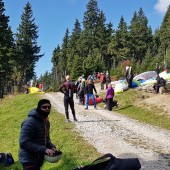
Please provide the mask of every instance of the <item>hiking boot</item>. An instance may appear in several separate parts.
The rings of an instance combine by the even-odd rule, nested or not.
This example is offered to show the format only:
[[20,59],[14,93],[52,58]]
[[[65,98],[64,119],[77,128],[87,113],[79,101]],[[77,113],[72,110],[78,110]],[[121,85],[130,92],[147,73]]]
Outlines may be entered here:
[[85,110],[88,110],[88,108],[85,108]]
[[70,123],[68,122],[72,122],[68,119],[66,119],[65,122]]
[[97,110],[97,107],[94,107],[95,110]]

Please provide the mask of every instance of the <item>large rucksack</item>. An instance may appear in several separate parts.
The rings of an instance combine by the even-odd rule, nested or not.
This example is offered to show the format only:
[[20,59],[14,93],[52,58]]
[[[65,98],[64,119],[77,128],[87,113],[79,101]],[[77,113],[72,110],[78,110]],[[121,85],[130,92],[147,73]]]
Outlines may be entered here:
[[6,167],[7,167],[14,163],[14,159],[11,153],[0,153],[0,164],[1,164]]
[[75,170],[137,170],[141,169],[141,165],[139,159],[137,158],[117,158],[111,154],[109,153],[100,157],[91,163],[87,165],[83,166],[80,166],[74,169]]

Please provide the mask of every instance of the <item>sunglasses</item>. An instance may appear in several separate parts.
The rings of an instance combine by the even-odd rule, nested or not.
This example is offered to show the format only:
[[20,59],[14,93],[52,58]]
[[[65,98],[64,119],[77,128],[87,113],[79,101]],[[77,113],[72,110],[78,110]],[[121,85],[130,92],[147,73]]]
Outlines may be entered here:
[[48,109],[46,108],[51,109],[51,106],[41,106],[42,109]]

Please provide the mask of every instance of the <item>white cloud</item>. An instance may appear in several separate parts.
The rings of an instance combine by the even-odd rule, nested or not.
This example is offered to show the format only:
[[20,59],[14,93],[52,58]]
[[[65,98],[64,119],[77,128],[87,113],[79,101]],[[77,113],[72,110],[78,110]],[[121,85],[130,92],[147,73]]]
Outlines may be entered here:
[[169,5],[170,5],[170,0],[158,0],[155,6],[153,7],[160,13],[165,14]]

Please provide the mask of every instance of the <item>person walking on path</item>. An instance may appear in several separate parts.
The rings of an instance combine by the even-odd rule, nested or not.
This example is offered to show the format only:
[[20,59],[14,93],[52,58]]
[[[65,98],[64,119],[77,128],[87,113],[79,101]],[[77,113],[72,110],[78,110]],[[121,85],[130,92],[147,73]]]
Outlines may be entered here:
[[92,100],[94,105],[94,108],[97,109],[96,107],[96,103],[95,98],[93,93],[93,89],[97,95],[97,92],[92,80],[90,79],[88,82],[88,83],[85,88],[85,92],[86,96],[85,105],[86,106],[85,109],[86,111],[88,108],[89,98],[91,97]]
[[70,122],[69,115],[68,106],[69,108],[69,104],[72,112],[72,113],[74,121],[78,121],[77,120],[75,113],[74,103],[73,94],[76,88],[75,84],[73,83],[75,82],[70,81],[70,77],[68,74],[66,77],[66,82],[64,82],[61,86],[60,84],[59,91],[62,91],[60,92],[64,93],[64,102],[65,112],[66,118],[66,122]]
[[112,106],[114,94],[114,90],[111,83],[107,85],[109,86],[108,87],[106,92],[106,96],[105,96],[107,100],[107,109],[110,111],[112,111]]
[[49,134],[50,128],[50,123],[48,119],[48,115],[50,114],[51,108],[51,104],[49,100],[45,99],[41,99],[38,103],[37,108],[34,109],[29,112],[28,115],[27,119],[22,123],[20,135],[19,144],[19,160],[23,166],[23,170],[40,170],[40,168],[43,164],[44,160],[44,156],[45,154],[49,155],[53,155],[54,154],[56,150],[56,146],[51,142]]

